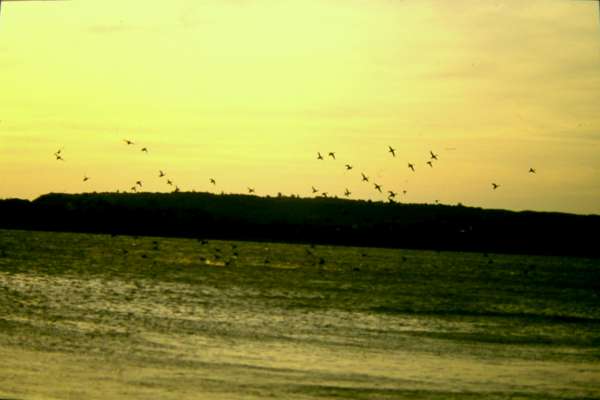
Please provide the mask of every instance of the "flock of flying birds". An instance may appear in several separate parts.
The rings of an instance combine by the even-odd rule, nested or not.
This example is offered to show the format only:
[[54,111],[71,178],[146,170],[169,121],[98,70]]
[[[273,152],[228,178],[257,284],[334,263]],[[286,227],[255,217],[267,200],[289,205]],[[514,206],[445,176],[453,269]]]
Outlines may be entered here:
[[[173,188],[172,192],[180,192],[179,187],[174,183],[172,179],[167,176],[163,170],[158,170],[158,178],[163,178],[167,185]],[[432,168],[439,159],[439,155],[430,150],[428,159],[425,164]],[[137,180],[130,188],[133,193],[143,188],[143,180]],[[386,190],[388,202],[394,202],[398,193],[392,190]],[[312,194],[317,195],[324,197],[328,197],[328,192],[322,191],[312,185]],[[62,149],[58,149],[54,154],[56,161],[64,161]],[[372,182],[374,189],[383,195],[383,186],[376,182]],[[361,172],[361,182],[366,183],[370,183],[370,178],[363,172]],[[388,151],[394,159],[396,157],[396,149],[388,145]],[[127,147],[136,145],[132,140],[126,139],[122,139]],[[326,156],[332,160],[336,160],[336,152],[330,151]],[[414,163],[408,162],[407,166],[414,174],[416,171]],[[344,166],[346,171],[350,171],[354,169],[353,165],[346,163]],[[322,161],[326,158],[318,151],[316,160]],[[492,190],[496,190],[501,186],[495,182],[491,182]],[[350,197],[352,193],[347,187],[343,194],[346,197]],[[213,178],[208,178],[211,185],[216,186],[218,182]],[[147,154],[150,152],[147,147],[141,147],[140,151]],[[531,174],[536,174],[536,168],[530,167],[528,172]],[[247,188],[249,194],[254,194],[256,190],[252,187]],[[90,176],[83,175],[83,183],[90,180]],[[404,195],[407,193],[407,190],[401,190]]]
[[[427,160],[425,164],[432,168],[435,162],[439,160],[439,155],[430,150],[429,155],[429,160]],[[390,202],[394,202],[394,200],[398,194],[392,190],[387,190],[387,198]],[[380,193],[383,193],[383,186],[375,182],[372,182],[374,189]],[[370,183],[370,178],[363,172],[361,172],[361,181],[364,183]],[[393,158],[396,158],[396,149],[388,145],[388,153],[390,153]],[[407,166],[413,173],[416,172],[414,163],[408,162]],[[326,156],[333,160],[336,160],[335,152],[329,152]],[[320,152],[317,152],[317,160],[322,161],[326,158]],[[499,189],[500,185],[492,181],[491,185],[493,190]],[[353,165],[346,163],[344,166],[347,171],[354,169]],[[352,193],[348,188],[345,188],[344,195],[345,197],[349,197]],[[312,186],[312,193],[316,195],[320,190]],[[529,173],[536,174],[536,169],[532,167],[529,168]],[[328,197],[328,192],[321,192],[321,196]],[[404,195],[407,193],[407,190],[401,190]]]
[[[166,173],[162,170],[158,170],[158,178],[164,178],[166,184],[173,188],[172,192],[180,192],[180,188],[176,185],[172,179],[167,177]],[[143,188],[143,180],[136,180],[134,184],[130,187],[130,191],[135,192],[139,189]],[[66,161],[63,157],[62,147],[54,153],[56,161]],[[134,146],[135,144],[132,140],[126,139],[122,139],[126,146]],[[149,151],[147,147],[141,147],[140,151],[149,155]],[[83,182],[87,182],[91,179],[89,176],[85,175],[83,177]],[[212,185],[216,186],[216,181],[214,178],[210,178],[209,181]],[[249,193],[253,193],[255,192],[254,188],[248,188]]]

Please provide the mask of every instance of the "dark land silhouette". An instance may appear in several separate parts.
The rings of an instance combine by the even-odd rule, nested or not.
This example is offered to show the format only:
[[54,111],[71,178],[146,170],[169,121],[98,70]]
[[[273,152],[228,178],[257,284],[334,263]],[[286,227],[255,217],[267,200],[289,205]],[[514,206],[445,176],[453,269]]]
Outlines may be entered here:
[[0,200],[0,228],[31,230],[59,231],[213,239],[263,241],[442,250],[600,257],[600,252],[594,233],[600,231],[600,216],[544,212],[493,210],[462,206],[390,203],[332,198],[264,197],[232,194],[224,195],[190,192],[173,193],[120,193],[46,194],[32,201],[17,199]]

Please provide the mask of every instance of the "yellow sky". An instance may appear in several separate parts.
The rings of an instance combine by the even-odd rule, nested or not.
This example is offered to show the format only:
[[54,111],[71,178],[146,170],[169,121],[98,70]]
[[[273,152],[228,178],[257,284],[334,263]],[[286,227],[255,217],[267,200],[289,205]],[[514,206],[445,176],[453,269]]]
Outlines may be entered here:
[[[0,19],[0,197],[34,198],[42,193],[127,190],[140,178],[146,191],[166,191],[170,189],[157,175],[160,168],[183,190],[243,192],[251,185],[261,195],[277,193],[311,195],[311,185],[339,197],[347,187],[355,198],[386,199],[359,178],[362,170],[386,190],[407,191],[400,201],[456,203],[483,207],[600,213],[600,29],[596,3],[572,0],[453,0],[269,0],[175,0],[150,2],[146,0],[74,0],[67,2],[16,2],[3,4]],[[316,161],[316,153],[336,152],[337,160]],[[431,149],[440,156],[432,169],[426,163]],[[66,162],[55,161],[53,153],[61,147]],[[386,152],[388,144],[397,149],[396,159]],[[124,137],[136,141],[136,146],[126,147]],[[356,168],[347,173],[343,166],[347,161]],[[212,176],[218,181],[214,189],[207,180]],[[406,167],[409,161],[415,164],[415,174]],[[492,192],[491,181],[502,185]]]

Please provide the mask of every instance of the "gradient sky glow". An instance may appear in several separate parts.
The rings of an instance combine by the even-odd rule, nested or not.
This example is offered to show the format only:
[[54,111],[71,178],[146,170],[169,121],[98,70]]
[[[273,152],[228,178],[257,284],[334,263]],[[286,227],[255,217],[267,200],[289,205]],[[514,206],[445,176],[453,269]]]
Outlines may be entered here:
[[[386,199],[359,178],[362,170],[386,190],[407,191],[400,201],[456,203],[491,208],[525,209],[600,214],[600,33],[597,3],[571,0],[513,0],[509,1],[447,0],[168,0],[74,0],[67,2],[3,3],[0,21],[0,197],[33,198],[48,192],[126,191],[140,178],[146,191],[167,191],[171,189],[157,175],[161,168],[184,190],[242,192],[251,185],[259,195],[282,193],[311,196],[311,185],[340,197],[347,186],[356,198]],[[338,160],[316,161],[316,152],[336,151]],[[430,169],[426,164],[430,149],[439,154],[439,161]],[[56,161],[52,153],[62,147],[65,163]],[[386,152],[388,144],[397,149],[396,159]],[[128,147],[122,142],[127,137],[140,146]],[[343,168],[346,161],[356,166],[350,173]],[[407,169],[407,162],[415,163],[416,174]],[[218,181],[215,189],[208,182],[210,176]],[[502,185],[492,192],[491,181]],[[537,174],[527,174],[530,167],[537,168]],[[85,173],[92,179],[82,182]]]

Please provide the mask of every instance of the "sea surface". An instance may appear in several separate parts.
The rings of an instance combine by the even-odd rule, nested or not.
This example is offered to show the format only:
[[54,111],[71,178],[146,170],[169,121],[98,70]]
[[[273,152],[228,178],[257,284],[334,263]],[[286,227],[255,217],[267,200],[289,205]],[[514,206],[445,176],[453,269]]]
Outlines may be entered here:
[[283,244],[0,230],[0,399],[522,399],[599,399],[600,393],[600,261],[592,259]]

